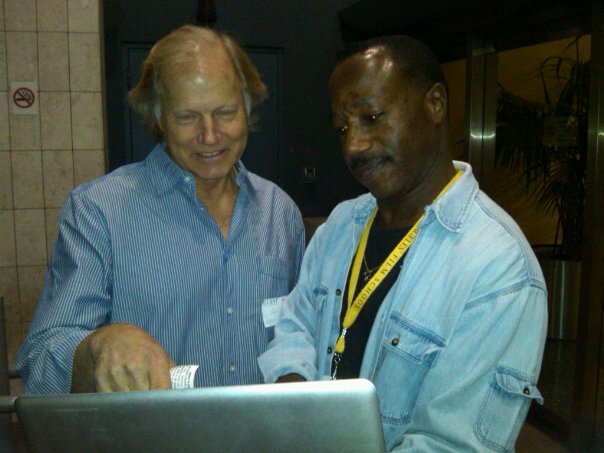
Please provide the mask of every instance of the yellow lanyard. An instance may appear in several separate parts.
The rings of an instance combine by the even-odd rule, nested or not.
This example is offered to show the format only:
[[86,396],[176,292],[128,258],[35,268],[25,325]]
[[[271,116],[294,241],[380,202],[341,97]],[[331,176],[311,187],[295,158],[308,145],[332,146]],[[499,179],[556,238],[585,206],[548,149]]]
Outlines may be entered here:
[[[345,348],[345,337],[347,330],[355,321],[358,315],[370,296],[377,287],[384,279],[409,248],[416,236],[419,229],[419,225],[425,215],[420,217],[409,231],[395,247],[381,265],[376,273],[365,285],[354,300],[353,299],[359,277],[362,260],[365,252],[370,229],[377,212],[377,206],[369,219],[362,233],[357,251],[354,260],[349,282],[348,291],[347,310],[342,323],[342,331],[336,343],[335,350],[336,354],[341,355]],[[435,200],[439,198],[461,175],[461,170],[457,170],[456,174],[445,186],[438,195]],[[336,365],[340,361],[336,360]]]

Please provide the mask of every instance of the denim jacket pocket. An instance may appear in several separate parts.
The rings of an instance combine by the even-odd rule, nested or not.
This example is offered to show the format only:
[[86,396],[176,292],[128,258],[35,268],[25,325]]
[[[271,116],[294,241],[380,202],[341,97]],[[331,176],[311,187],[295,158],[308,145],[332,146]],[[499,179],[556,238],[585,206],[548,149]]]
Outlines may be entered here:
[[434,365],[440,352],[444,346],[444,341],[430,332],[409,322],[397,315],[393,315],[387,324],[374,377],[374,382],[378,391],[380,409],[384,423],[399,425],[409,422],[411,418],[417,402],[418,397],[428,372]]
[[513,452],[515,441],[524,421],[531,402],[535,400],[542,405],[543,399],[534,382],[520,371],[507,367],[498,367],[486,393],[475,428],[475,433],[482,444],[495,451],[503,453]]

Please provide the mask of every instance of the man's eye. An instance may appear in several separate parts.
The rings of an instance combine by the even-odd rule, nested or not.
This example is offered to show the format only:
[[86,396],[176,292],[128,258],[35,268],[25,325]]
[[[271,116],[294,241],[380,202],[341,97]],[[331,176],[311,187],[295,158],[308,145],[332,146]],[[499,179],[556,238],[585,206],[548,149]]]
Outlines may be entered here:
[[177,121],[182,122],[188,122],[192,120],[193,119],[193,115],[189,113],[183,113],[179,114],[176,114],[175,117]]
[[219,110],[221,111],[217,111],[215,115],[220,118],[222,118],[227,119],[232,118],[235,116],[236,112],[235,110]]
[[383,112],[378,112],[380,113],[373,113],[366,116],[366,120],[371,123],[375,122],[379,120],[383,114]]
[[336,128],[337,132],[341,135],[345,134],[348,129],[348,126],[339,126],[337,127]]

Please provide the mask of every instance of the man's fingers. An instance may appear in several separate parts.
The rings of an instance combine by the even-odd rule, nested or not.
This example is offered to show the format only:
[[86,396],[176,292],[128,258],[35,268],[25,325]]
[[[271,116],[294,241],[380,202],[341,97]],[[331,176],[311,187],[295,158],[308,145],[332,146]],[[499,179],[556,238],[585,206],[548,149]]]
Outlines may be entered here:
[[172,362],[167,356],[164,358],[158,358],[153,366],[149,368],[149,389],[153,390],[156,389],[171,389],[170,369]]
[[[122,324],[116,324],[99,328],[79,345],[74,367],[74,384],[71,388],[75,391],[88,391],[107,392],[171,388],[170,375],[170,366],[172,362],[160,343],[141,329],[135,326]],[[94,381],[89,384],[84,381],[88,369],[90,378],[94,377]]]
[[126,366],[127,377],[126,381],[128,386],[128,390],[149,390],[150,388],[149,369],[147,364],[142,364],[134,367]]
[[171,388],[170,374],[169,371],[171,362],[162,350],[161,353],[153,354],[146,356],[132,356],[127,358],[120,356],[116,357],[111,354],[102,354],[98,357],[96,365],[95,379],[97,391],[102,392],[109,392],[156,389],[167,389]]
[[135,390],[149,390],[148,366],[147,361],[143,361],[138,357],[125,358],[121,356],[115,356],[109,353],[99,355],[96,364],[95,379],[97,392],[115,392]]
[[131,389],[129,374],[128,372],[122,364],[113,362],[110,358],[100,356],[97,362],[95,373],[96,388],[97,392],[114,392],[127,391]]

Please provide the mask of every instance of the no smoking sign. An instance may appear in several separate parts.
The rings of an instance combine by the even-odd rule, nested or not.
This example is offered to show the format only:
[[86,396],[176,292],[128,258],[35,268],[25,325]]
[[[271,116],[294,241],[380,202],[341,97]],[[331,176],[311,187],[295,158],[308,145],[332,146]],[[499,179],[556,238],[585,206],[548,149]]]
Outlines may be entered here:
[[16,115],[38,115],[38,87],[36,82],[10,82],[10,97],[9,101],[10,105],[10,113]]

